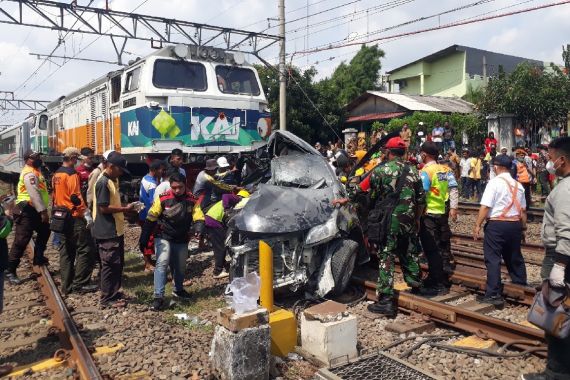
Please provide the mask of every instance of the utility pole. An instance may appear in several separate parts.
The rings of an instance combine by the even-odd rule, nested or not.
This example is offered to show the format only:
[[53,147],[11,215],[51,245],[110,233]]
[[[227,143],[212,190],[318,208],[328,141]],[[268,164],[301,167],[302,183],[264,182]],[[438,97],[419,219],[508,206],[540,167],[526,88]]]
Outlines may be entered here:
[[487,64],[486,57],[487,56],[483,55],[482,60],[483,61],[482,72],[483,80],[484,84],[487,84]]
[[280,41],[279,68],[279,80],[280,84],[279,99],[279,124],[280,130],[286,130],[286,75],[285,38],[285,0],[279,0],[279,11],[280,33],[281,40]]

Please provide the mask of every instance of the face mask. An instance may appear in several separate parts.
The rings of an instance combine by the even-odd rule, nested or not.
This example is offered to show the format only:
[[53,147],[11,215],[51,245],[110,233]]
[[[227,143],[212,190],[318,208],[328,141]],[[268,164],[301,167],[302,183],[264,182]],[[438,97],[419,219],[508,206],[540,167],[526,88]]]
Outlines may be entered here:
[[41,159],[34,159],[32,165],[35,168],[37,168],[41,167],[41,166],[43,162]]
[[556,169],[555,164],[558,160],[558,159],[553,162],[554,161],[548,161],[546,165],[546,169],[550,174],[555,175],[556,173]]
[[523,162],[524,161],[524,157],[518,157],[516,158],[518,162]]
[[417,158],[417,162],[420,164],[424,163],[423,162],[423,157],[422,155],[418,155]]

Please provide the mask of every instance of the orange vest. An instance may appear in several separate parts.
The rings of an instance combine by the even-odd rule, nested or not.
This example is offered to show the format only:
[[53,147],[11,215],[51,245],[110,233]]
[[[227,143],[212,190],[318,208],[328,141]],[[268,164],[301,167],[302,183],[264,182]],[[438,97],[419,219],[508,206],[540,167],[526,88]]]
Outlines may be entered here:
[[517,174],[517,181],[523,184],[527,184],[530,183],[530,176],[528,172],[528,169],[525,163],[516,162]]

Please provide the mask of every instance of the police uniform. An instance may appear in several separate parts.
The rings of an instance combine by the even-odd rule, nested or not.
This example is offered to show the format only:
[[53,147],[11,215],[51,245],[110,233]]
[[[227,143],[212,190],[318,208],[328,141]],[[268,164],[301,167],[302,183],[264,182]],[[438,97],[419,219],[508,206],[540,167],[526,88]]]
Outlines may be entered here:
[[[522,214],[526,208],[525,191],[522,185],[511,177],[510,173],[505,172],[498,175],[488,183],[481,199],[481,205],[488,207],[487,222],[484,228],[484,254],[487,271],[487,280],[485,298],[490,299],[494,298],[501,302],[502,285],[501,280],[501,258],[503,259],[508,269],[512,282],[517,284],[526,285],[527,279],[525,264],[521,251],[521,243],[523,227],[522,220]],[[493,165],[511,168],[511,159],[504,155],[499,155],[493,159]]]
[[[39,265],[47,263],[44,254],[50,234],[49,223],[42,223],[40,212],[47,212],[49,201],[49,196],[46,181],[38,167],[33,167],[29,165],[25,165],[19,177],[17,188],[17,196],[16,203],[20,211],[19,215],[14,215],[15,231],[14,240],[9,255],[9,259],[7,271],[7,275],[10,280],[15,283],[19,282],[16,273],[17,268],[34,231],[37,233],[34,251],[34,265]],[[39,159],[39,152],[28,151],[24,156],[25,161],[31,158]]]
[[[396,191],[396,185],[406,166],[408,166],[408,173],[403,179],[403,185],[399,195],[397,203],[391,215],[385,244],[379,247],[379,275],[377,287],[377,294],[380,302],[389,302],[393,300],[394,292],[393,288],[395,259],[398,255],[405,280],[412,288],[417,288],[421,285],[419,260],[418,251],[416,210],[425,205],[425,194],[417,170],[405,163],[402,158],[395,158],[382,165],[377,166],[373,171],[370,178],[370,192],[371,210],[380,201]],[[405,142],[398,137],[389,140],[386,145],[386,149],[406,149]]]
[[[431,161],[422,168],[420,174],[427,201],[426,213],[421,217],[420,238],[428,262],[429,274],[425,284],[428,288],[433,288],[437,294],[446,293],[448,282],[447,274],[451,274],[453,270],[453,260],[450,241],[451,235],[449,224],[449,210],[446,205],[450,201],[450,207],[454,209],[458,208],[458,185],[452,170],[447,166],[439,164],[435,161]],[[422,151],[434,158],[438,156],[438,149],[435,144],[428,142],[421,146]]]

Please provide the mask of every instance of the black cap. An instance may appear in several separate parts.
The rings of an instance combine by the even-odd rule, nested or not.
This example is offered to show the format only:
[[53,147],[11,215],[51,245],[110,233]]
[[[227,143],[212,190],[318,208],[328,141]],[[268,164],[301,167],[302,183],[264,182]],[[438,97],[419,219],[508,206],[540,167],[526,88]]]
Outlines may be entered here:
[[335,161],[336,167],[341,168],[342,168],[350,164],[350,160],[346,155],[342,154],[338,156]]
[[421,151],[426,153],[434,157],[438,157],[439,153],[439,150],[437,145],[433,142],[428,141],[428,142],[423,143],[421,147]]
[[125,174],[126,174],[130,175],[130,171],[127,168],[127,162],[125,158],[121,154],[117,152],[116,154],[110,154],[107,160],[108,163],[121,168]]
[[32,158],[35,156],[39,157],[42,153],[40,152],[35,151],[31,149],[28,149],[24,154],[24,160],[29,160],[27,159]]
[[212,170],[217,170],[219,166],[218,167],[217,160],[215,159],[208,159],[206,162],[205,170],[214,171]]
[[497,166],[501,166],[510,169],[512,165],[512,161],[510,157],[506,155],[501,154],[494,157],[492,161],[492,164]]

